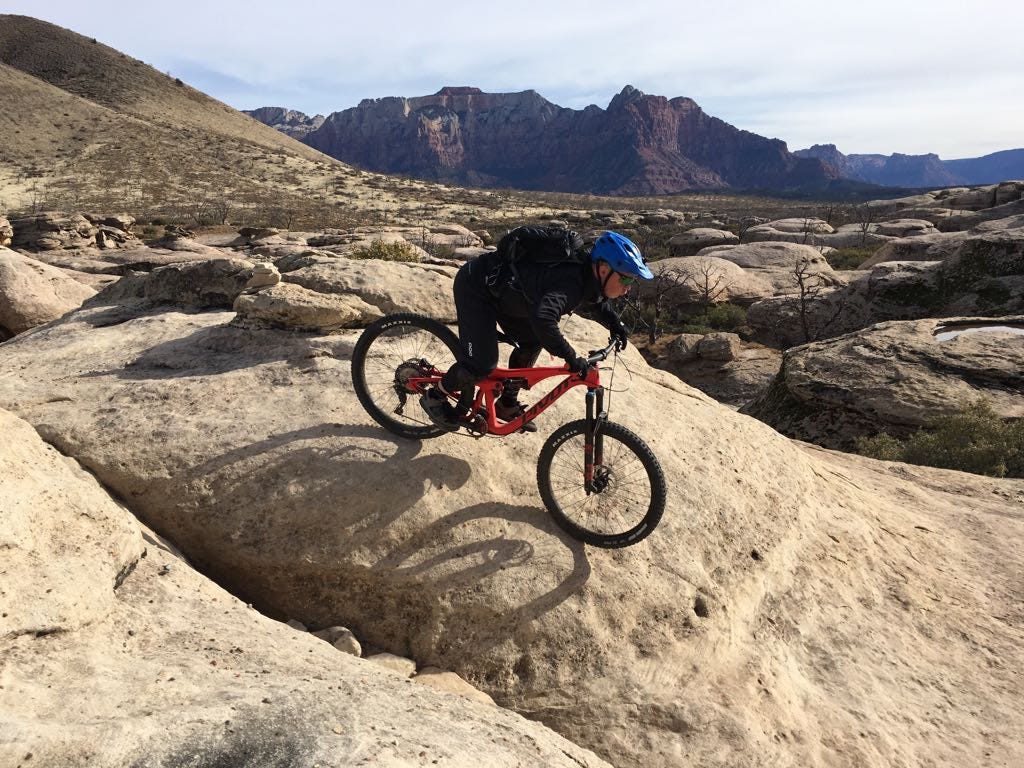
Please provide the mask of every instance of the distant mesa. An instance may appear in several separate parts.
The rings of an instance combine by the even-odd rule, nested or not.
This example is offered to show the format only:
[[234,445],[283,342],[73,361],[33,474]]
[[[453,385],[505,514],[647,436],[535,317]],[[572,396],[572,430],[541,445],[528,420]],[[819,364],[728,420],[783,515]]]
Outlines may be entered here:
[[727,189],[809,193],[856,188],[856,184],[914,188],[983,184],[1024,177],[1024,149],[1007,150],[978,158],[943,161],[935,154],[916,155],[844,154],[831,143],[791,152],[785,142],[744,131],[705,113],[692,98],[651,96],[628,84],[602,109],[593,105],[581,110],[559,107],[532,90],[513,93],[488,93],[471,86],[446,86],[430,96],[365,99],[356,107],[313,118],[283,108],[263,108],[247,114],[335,158],[369,170],[464,185],[618,195],[658,195],[697,190]]
[[834,144],[824,144],[793,152],[799,157],[819,159],[831,165],[845,178],[886,186],[912,187],[916,188],[987,184],[1013,179],[1024,179],[1024,148],[999,151],[981,157],[943,161],[937,154],[909,155],[897,153],[888,156],[880,154],[842,154]]
[[627,85],[604,109],[594,106],[581,110],[559,107],[532,90],[515,93],[487,93],[470,86],[446,87],[432,95],[411,98],[395,97],[364,100],[356,107],[333,113],[315,128],[312,120],[299,126],[282,119],[281,113],[255,110],[248,114],[299,139],[298,130],[306,131],[300,140],[330,156],[366,169],[464,185],[621,195],[653,195],[705,189],[766,189],[789,190],[822,188],[839,176],[834,167],[816,158],[801,158],[789,152],[784,142],[744,131],[705,113],[692,99],[653,96]]

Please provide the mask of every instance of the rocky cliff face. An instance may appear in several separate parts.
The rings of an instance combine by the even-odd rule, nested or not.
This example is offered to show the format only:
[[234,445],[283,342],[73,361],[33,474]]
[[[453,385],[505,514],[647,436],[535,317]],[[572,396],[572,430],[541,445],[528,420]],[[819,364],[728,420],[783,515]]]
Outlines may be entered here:
[[1010,150],[989,154],[982,157],[943,161],[937,154],[909,155],[897,153],[888,156],[880,154],[842,154],[834,144],[823,144],[792,152],[798,157],[818,159],[832,166],[844,177],[886,186],[930,187],[995,183],[1024,176],[1024,149]]
[[784,142],[745,132],[704,113],[692,99],[649,96],[628,85],[604,110],[592,105],[581,111],[559,107],[532,91],[517,93],[485,93],[474,87],[445,88],[428,97],[365,100],[356,107],[332,114],[303,141],[332,156],[372,170],[475,185],[611,194],[664,194],[686,190],[724,187],[788,189],[823,185],[838,174],[816,158],[799,158],[788,152]]
[[262,107],[255,110],[243,110],[244,113],[269,126],[296,139],[301,140],[324,123],[325,118],[322,114],[311,117],[302,112],[279,107]]

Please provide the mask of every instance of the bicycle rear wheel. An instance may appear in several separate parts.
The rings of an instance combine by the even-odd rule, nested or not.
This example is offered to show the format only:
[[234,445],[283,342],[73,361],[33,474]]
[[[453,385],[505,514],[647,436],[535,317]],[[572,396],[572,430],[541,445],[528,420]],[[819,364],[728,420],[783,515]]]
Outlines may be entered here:
[[420,439],[435,437],[446,433],[430,421],[419,405],[419,394],[408,382],[413,377],[440,377],[455,361],[460,346],[456,335],[442,323],[427,317],[411,313],[399,313],[386,316],[368,326],[359,338],[352,354],[351,364],[353,387],[360,402],[371,417],[384,428],[402,437]]
[[588,493],[585,487],[585,441],[587,426],[585,419],[562,425],[547,439],[539,455],[537,476],[540,495],[556,523],[570,535],[588,544],[605,548],[617,548],[632,545],[649,535],[660,521],[665,508],[667,489],[663,471],[655,455],[639,436],[623,426],[610,422],[602,423],[603,451],[602,461],[594,467],[594,488]]

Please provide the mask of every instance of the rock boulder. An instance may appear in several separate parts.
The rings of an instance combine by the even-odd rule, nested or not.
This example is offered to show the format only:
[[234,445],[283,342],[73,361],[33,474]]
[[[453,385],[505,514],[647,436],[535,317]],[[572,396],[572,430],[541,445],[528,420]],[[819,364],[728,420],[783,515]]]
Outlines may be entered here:
[[61,270],[9,249],[0,247],[0,340],[4,339],[55,319],[80,306],[82,302],[97,294],[94,289],[76,280]]
[[[841,337],[802,346],[786,351],[781,371],[771,390],[744,408],[744,412],[756,416],[789,436],[834,448],[850,449],[854,438],[884,431],[903,436],[940,416],[953,413],[981,397],[988,401],[999,414],[1008,419],[1024,418],[1024,315],[1005,318],[954,318],[882,323]],[[940,332],[958,329],[968,330],[944,341]]]

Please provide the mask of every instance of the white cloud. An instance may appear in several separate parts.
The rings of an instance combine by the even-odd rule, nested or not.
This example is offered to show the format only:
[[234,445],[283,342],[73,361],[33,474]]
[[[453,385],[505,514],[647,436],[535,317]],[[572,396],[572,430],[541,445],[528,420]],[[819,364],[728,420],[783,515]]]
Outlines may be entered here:
[[363,98],[424,95],[446,85],[473,85],[488,91],[535,90],[557,104],[579,109],[593,102],[602,107],[627,83],[653,94],[692,97],[708,112],[741,128],[786,140],[792,149],[829,141],[845,152],[936,152],[945,158],[973,156],[998,149],[1024,146],[1024,66],[1024,2],[995,0],[969,8],[959,0],[932,0],[927,5],[906,0],[868,0],[833,6],[807,0],[721,0],[717,2],[570,0],[556,4],[523,0],[514,9],[465,0],[434,4],[411,1],[383,3],[313,1],[298,5],[235,0],[214,3],[179,0],[166,10],[121,0],[69,1],[8,0],[6,11],[34,15],[91,36],[176,75],[239,109],[273,104],[324,113],[353,106]]

